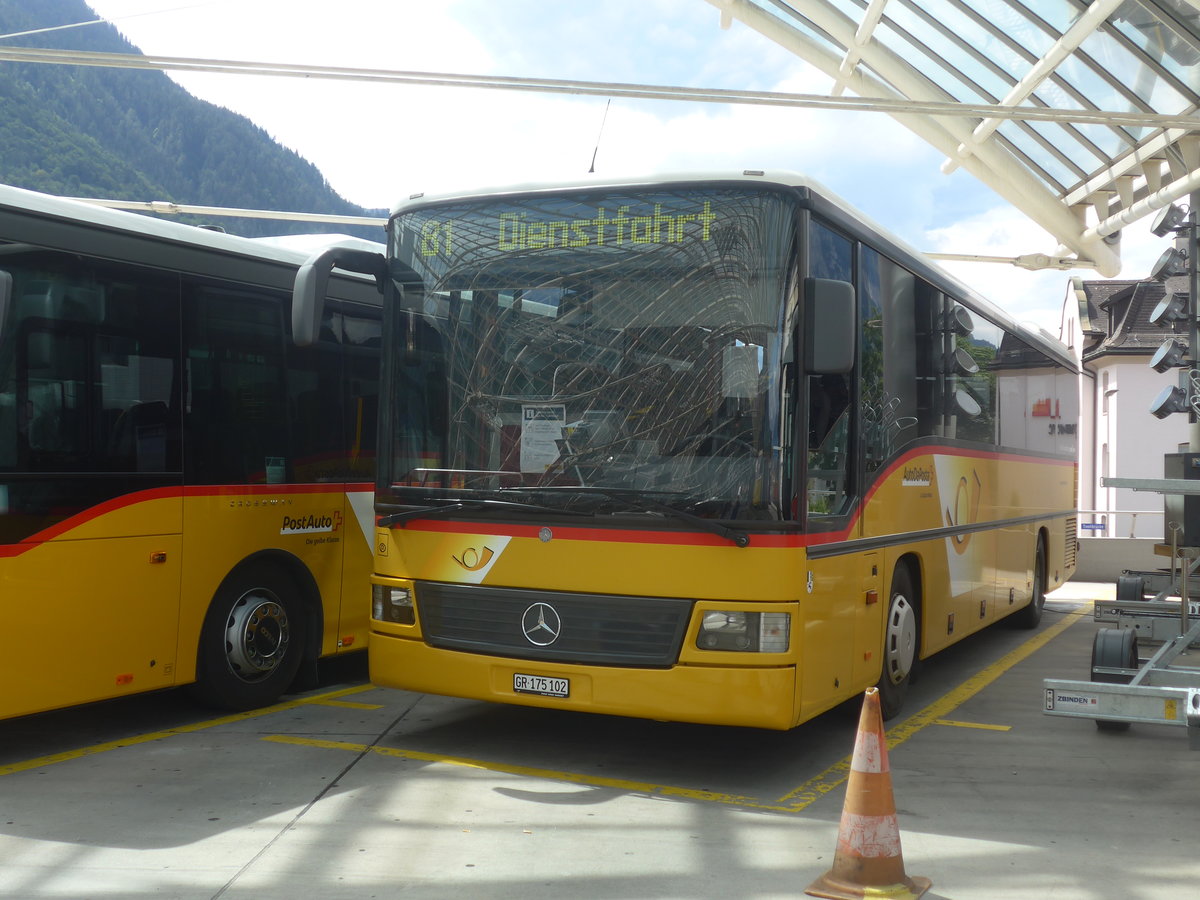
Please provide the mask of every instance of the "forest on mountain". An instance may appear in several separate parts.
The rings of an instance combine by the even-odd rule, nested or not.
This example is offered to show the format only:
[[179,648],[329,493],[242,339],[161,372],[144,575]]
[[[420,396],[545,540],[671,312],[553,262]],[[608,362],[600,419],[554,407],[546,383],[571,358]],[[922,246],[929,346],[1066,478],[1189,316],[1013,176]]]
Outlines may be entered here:
[[[181,204],[295,211],[336,215],[385,215],[385,211],[363,209],[338,195],[314,165],[278,143],[246,117],[199,99],[158,71],[0,61],[0,183],[63,196],[134,200],[165,200]],[[4,45],[129,54],[141,54],[109,23],[8,37],[98,18],[84,0],[0,0],[0,42]],[[380,229],[227,217],[203,220],[244,236],[339,231],[379,241]]]

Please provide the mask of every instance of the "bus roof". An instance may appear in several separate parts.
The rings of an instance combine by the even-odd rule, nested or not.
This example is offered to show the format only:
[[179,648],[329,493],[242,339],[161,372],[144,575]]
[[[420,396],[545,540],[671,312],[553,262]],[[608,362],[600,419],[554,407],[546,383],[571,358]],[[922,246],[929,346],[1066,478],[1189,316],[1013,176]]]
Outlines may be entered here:
[[600,188],[612,190],[720,183],[792,190],[809,201],[809,205],[864,236],[871,236],[877,249],[895,258],[931,284],[965,302],[967,306],[1040,348],[1076,372],[1078,364],[1065,344],[1038,326],[1021,323],[1001,308],[952,275],[934,261],[871,219],[818,181],[798,173],[778,170],[744,170],[740,172],[704,172],[649,175],[643,178],[589,178],[556,182],[532,183],[430,194],[414,193],[394,206],[392,216],[429,205],[458,201],[579,191]]
[[55,220],[75,222],[101,230],[116,232],[261,260],[269,260],[298,268],[314,252],[334,246],[348,246],[358,249],[375,249],[382,253],[385,245],[343,235],[289,235],[276,238],[248,238],[179,222],[167,221],[146,215],[103,207],[83,201],[50,195],[8,185],[0,185],[0,211],[8,209]]

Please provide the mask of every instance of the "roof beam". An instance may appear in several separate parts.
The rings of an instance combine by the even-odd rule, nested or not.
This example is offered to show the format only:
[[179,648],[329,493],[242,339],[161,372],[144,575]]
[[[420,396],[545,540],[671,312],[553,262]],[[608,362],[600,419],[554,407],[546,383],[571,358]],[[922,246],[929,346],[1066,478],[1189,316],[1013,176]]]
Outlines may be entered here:
[[1139,201],[1108,214],[1100,215],[1098,210],[1099,223],[1083,232],[1085,237],[1104,237],[1115,234],[1123,227],[1151,214],[1200,189],[1200,139],[1188,135],[1179,145],[1182,157],[1179,163],[1171,168],[1172,180],[1157,190],[1149,193]]
[[[1003,107],[1015,107],[1029,98],[1032,94],[1109,16],[1128,0],[1096,0],[1033,66],[1000,102]],[[974,153],[976,147],[988,140],[1003,120],[992,116],[980,123],[973,132],[970,140],[958,146],[955,156],[942,165],[942,171],[947,174],[953,172],[965,157]]]
[[[338,67],[304,64],[272,63],[59,50],[0,46],[0,61],[151,70],[198,72],[355,81],[371,83],[467,88],[708,103],[721,103],[884,112],[892,115],[955,119],[993,115],[1012,119],[1116,125],[1140,128],[1177,128],[1200,131],[1200,119],[1191,116],[1111,112],[1076,109],[1036,108],[1009,110],[990,104],[965,104],[946,99],[913,99],[882,88],[875,80],[860,81],[861,72],[852,79],[857,98],[780,92],[739,90],[630,83]],[[707,0],[714,5],[728,0]]]
[[870,43],[875,29],[882,18],[888,0],[871,0],[855,33],[854,41],[847,49],[846,54],[839,67],[838,75],[830,92],[831,96],[840,96],[845,89],[851,76],[862,57],[862,49]]

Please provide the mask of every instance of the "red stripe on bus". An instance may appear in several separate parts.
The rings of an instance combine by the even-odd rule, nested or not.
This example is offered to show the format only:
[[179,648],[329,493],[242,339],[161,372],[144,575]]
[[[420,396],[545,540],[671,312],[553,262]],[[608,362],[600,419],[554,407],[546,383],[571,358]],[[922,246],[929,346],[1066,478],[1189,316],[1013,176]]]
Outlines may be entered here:
[[0,544],[0,558],[18,556],[38,545],[59,537],[89,522],[121,509],[157,500],[193,497],[237,497],[287,494],[306,495],[323,493],[338,494],[360,491],[373,491],[373,485],[369,483],[323,483],[318,484],[262,485],[198,485],[183,487],[174,486],[148,489],[118,496],[81,511],[14,544]]
[[[1007,452],[924,446],[912,450],[894,460],[875,482],[865,499],[857,505],[847,525],[839,530],[801,534],[764,534],[749,532],[751,548],[792,548],[824,545],[846,541],[855,533],[863,509],[877,490],[899,469],[915,458],[928,457],[974,458],[998,461],[1039,463],[1075,467],[1075,461],[1068,459],[1050,459]],[[553,526],[554,538],[600,542],[693,546],[723,546],[731,543],[726,538],[706,532],[667,532],[614,528],[598,525],[590,527]],[[414,529],[420,523],[419,531],[452,534],[472,534],[485,533],[518,538],[537,538],[542,526],[532,526],[483,522],[476,523],[414,518],[398,527]]]

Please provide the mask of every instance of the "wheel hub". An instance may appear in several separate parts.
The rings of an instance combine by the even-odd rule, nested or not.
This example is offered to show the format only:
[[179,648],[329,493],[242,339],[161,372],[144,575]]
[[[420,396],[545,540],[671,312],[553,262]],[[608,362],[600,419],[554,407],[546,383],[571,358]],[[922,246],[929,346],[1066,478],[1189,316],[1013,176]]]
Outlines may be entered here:
[[289,627],[286,611],[268,592],[256,590],[245,593],[235,604],[229,617],[226,632],[226,656],[231,669],[242,680],[252,682],[267,677],[279,664],[286,654],[289,641]]
[[903,595],[897,595],[892,599],[887,626],[885,645],[885,667],[889,680],[894,684],[901,684],[912,669],[916,653],[916,611],[910,602]]

